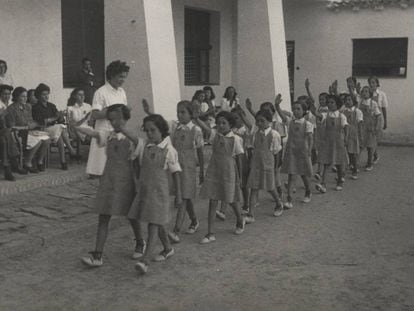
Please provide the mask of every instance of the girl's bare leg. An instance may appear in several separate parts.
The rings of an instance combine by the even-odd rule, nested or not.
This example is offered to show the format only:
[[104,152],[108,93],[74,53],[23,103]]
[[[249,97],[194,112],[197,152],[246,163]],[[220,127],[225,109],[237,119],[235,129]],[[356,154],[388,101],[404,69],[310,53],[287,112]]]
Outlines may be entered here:
[[216,210],[218,202],[217,200],[210,200],[209,204],[208,219],[208,234],[214,234],[214,226]]
[[95,252],[100,253],[102,253],[104,248],[105,243],[107,238],[109,228],[109,224],[111,217],[110,215],[106,215],[100,214],[99,217],[97,233]]
[[147,264],[148,264],[149,260],[149,258],[152,254],[155,246],[155,240],[157,235],[158,229],[158,225],[153,224],[149,223],[148,226],[148,233],[147,246],[145,252],[143,256],[140,260],[141,261]]

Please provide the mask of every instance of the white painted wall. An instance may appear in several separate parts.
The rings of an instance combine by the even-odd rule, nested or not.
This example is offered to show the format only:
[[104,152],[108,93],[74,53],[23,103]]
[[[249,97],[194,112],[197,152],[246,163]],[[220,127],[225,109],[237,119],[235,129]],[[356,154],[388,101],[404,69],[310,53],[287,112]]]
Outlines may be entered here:
[[216,94],[217,100],[221,100],[226,87],[234,84],[233,67],[233,50],[234,46],[233,35],[236,31],[234,22],[236,18],[236,0],[171,0],[172,2],[174,23],[177,53],[178,67],[180,75],[180,81],[181,95],[183,99],[191,99],[195,91],[203,87],[203,85],[197,86],[184,86],[184,10],[185,6],[220,12],[220,31],[221,35],[220,40],[220,85],[211,85]]
[[285,109],[290,107],[289,87],[285,38],[282,4],[281,0],[258,0],[254,1],[246,0],[238,0],[238,7],[237,70],[237,87],[244,92],[240,95],[243,102],[248,96],[256,106],[256,110],[262,102],[269,101],[273,102],[277,93],[281,93],[284,100],[282,104]]
[[0,19],[0,36],[1,40],[0,55],[0,59],[4,59],[8,64],[8,72],[13,75],[15,87],[22,86],[28,89],[34,88],[41,82],[45,83],[50,86],[51,90],[50,101],[57,105],[58,109],[65,109],[70,90],[63,89],[62,64],[61,8],[60,1],[54,0],[32,0],[28,1],[20,0],[1,0]]
[[105,63],[108,64],[112,61],[120,59],[127,62],[130,67],[130,73],[124,85],[128,101],[128,105],[132,108],[131,119],[128,123],[129,127],[137,129],[141,127],[144,115],[141,104],[142,98],[147,98],[151,104],[153,100],[152,92],[147,39],[143,0],[111,0],[105,2]]
[[[390,104],[388,128],[384,139],[404,142],[409,141],[414,142],[414,110],[413,106],[414,88],[414,57],[414,7],[404,10],[397,8],[386,8],[383,12],[374,11],[370,9],[362,9],[358,12],[344,11],[337,13],[325,9],[325,2],[313,0],[284,0],[285,23],[287,40],[295,40],[295,65],[301,69],[295,71],[295,97],[305,93],[304,82],[306,78],[310,78],[312,87],[315,93],[326,91],[329,83],[336,79],[339,79],[339,90],[346,90],[345,78],[352,73],[352,38],[396,37],[409,37],[407,78],[380,78],[381,87],[388,95]],[[366,85],[366,79],[362,79],[362,84]]]

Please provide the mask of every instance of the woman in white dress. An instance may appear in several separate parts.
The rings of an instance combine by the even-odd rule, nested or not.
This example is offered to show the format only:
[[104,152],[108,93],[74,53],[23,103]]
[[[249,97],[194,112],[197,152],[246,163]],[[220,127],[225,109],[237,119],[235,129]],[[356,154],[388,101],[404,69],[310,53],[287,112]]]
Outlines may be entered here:
[[[127,100],[125,92],[121,86],[122,86],[126,79],[129,72],[129,66],[127,66],[125,62],[118,60],[109,64],[106,69],[106,78],[107,82],[95,92],[92,105],[91,121],[95,121],[95,130],[100,131],[112,131],[113,129],[106,117],[107,108],[115,104],[122,104],[127,105]],[[106,161],[106,146],[99,146],[95,138],[92,138],[86,170],[87,174],[94,176],[102,176]]]

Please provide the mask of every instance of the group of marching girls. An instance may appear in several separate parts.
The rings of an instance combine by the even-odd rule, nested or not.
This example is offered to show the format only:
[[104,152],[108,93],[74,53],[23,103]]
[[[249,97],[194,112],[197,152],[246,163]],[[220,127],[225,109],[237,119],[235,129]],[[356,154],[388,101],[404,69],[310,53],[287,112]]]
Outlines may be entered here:
[[[115,104],[106,108],[106,116],[114,130],[106,131],[77,127],[77,131],[95,138],[99,146],[105,146],[107,159],[97,192],[96,207],[99,219],[95,250],[81,260],[89,267],[98,267],[103,264],[102,256],[111,216],[125,216],[129,219],[136,241],[132,258],[137,260],[135,267],[141,273],[146,273],[151,261],[159,262],[164,261],[174,255],[173,244],[181,241],[185,217],[189,216],[190,222],[185,234],[194,234],[199,230],[200,223],[194,207],[200,185],[199,198],[208,199],[207,233],[200,240],[201,245],[216,242],[215,219],[225,220],[229,204],[236,217],[234,233],[240,236],[245,230],[245,225],[254,223],[259,201],[259,190],[266,190],[274,201],[272,212],[275,217],[281,216],[284,210],[293,208],[296,175],[300,176],[306,189],[302,203],[310,203],[312,198],[311,184],[313,177],[317,181],[315,185],[317,191],[325,194],[327,190],[326,179],[328,170],[332,168],[337,174],[335,191],[343,190],[346,172],[349,168],[353,180],[358,179],[360,151],[366,149],[368,154],[365,171],[371,171],[378,160],[377,142],[382,130],[386,128],[386,114],[387,100],[384,92],[380,91],[378,79],[372,76],[368,80],[369,85],[361,88],[354,77],[347,80],[347,93],[338,93],[336,81],[329,88],[329,92],[320,94],[318,107],[311,93],[309,79],[305,83],[307,94],[292,103],[290,112],[281,109],[282,96],[278,94],[273,102],[262,102],[258,111],[254,111],[252,103],[248,98],[242,108],[235,87],[228,87],[220,103],[214,103],[214,91],[209,87],[197,91],[192,101],[184,100],[177,103],[177,121],[167,122],[161,115],[151,112],[147,101],[143,99],[143,107],[146,114],[142,126],[147,138],[142,138],[126,127],[131,110],[124,104]],[[155,256],[155,247],[157,234],[164,249]],[[211,156],[207,164],[204,160],[206,148],[211,148]],[[175,223],[170,229],[171,211],[175,211]],[[142,223],[147,224],[147,240],[143,234]],[[288,174],[287,183],[283,185],[282,174]],[[170,209],[172,195],[176,209]],[[251,121],[250,113],[255,119],[254,125]]]

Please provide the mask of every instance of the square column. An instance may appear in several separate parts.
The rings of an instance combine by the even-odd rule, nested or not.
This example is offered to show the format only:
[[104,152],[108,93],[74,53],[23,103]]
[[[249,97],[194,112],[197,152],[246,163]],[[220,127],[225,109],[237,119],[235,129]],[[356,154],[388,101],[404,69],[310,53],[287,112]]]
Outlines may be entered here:
[[286,45],[283,14],[282,0],[238,0],[237,33],[237,89],[243,102],[248,97],[257,105],[256,110],[262,102],[267,101],[273,102],[276,94],[281,93],[283,98],[282,105],[284,109],[290,109],[290,99]]
[[168,120],[176,118],[176,104],[181,99],[172,13],[171,0],[112,0],[105,2],[105,46],[106,64],[118,59],[126,61],[131,68],[129,75],[124,86],[128,100],[128,104],[132,109],[132,116],[128,126],[136,128],[142,126],[142,120],[145,115],[142,109],[141,102],[142,98],[148,99],[154,112],[162,115]]

